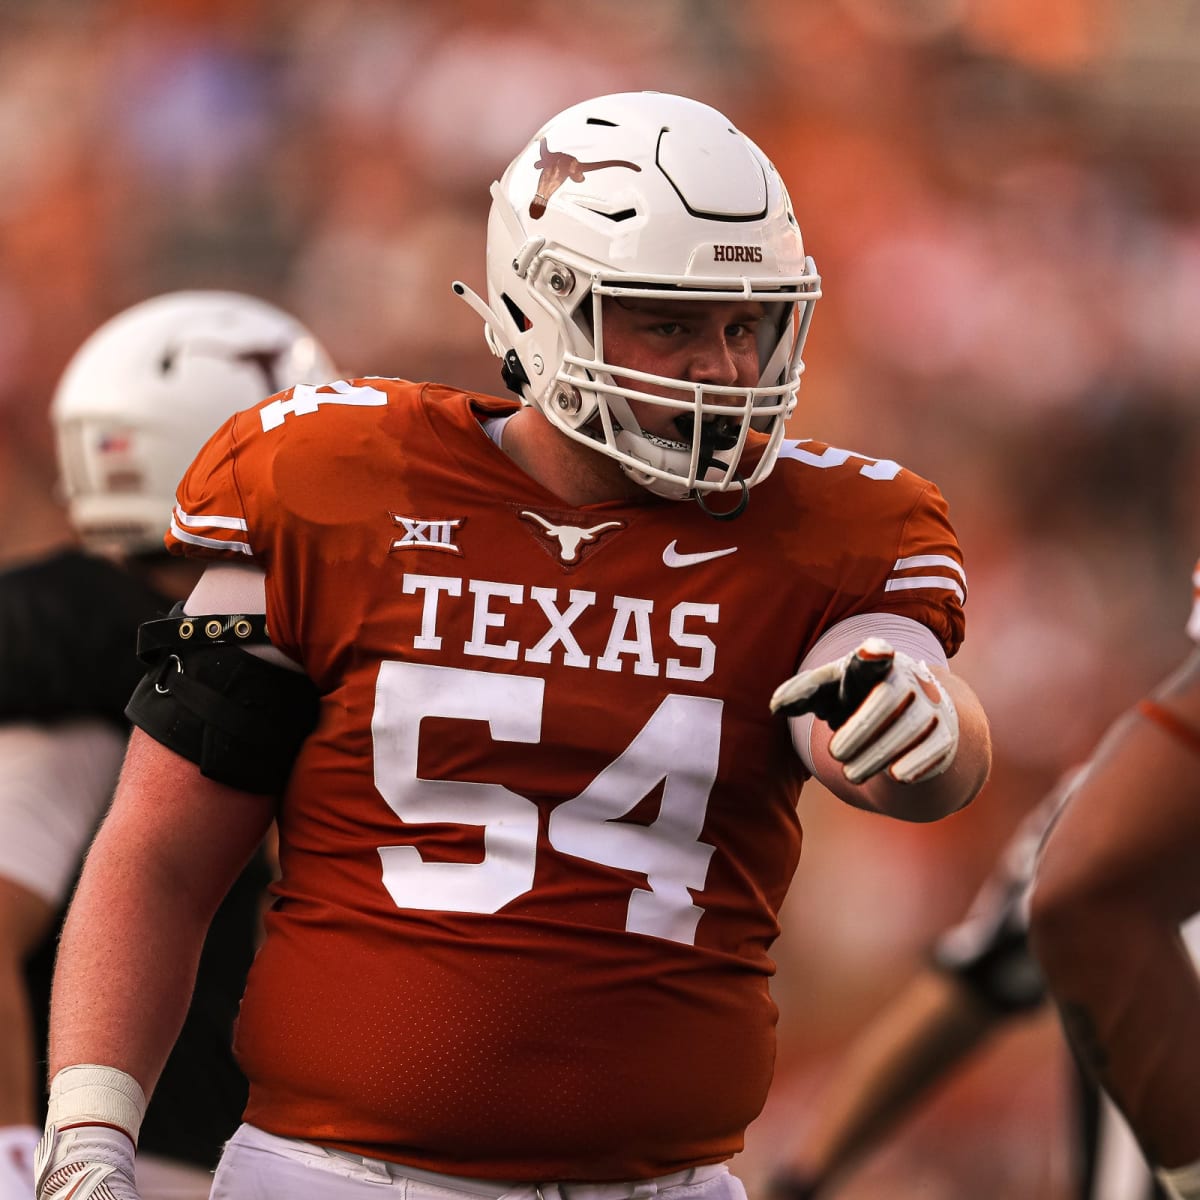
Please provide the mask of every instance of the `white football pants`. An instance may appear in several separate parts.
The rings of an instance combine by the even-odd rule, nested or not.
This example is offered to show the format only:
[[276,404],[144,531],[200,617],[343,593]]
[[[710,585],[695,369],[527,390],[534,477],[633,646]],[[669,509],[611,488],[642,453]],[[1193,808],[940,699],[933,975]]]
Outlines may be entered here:
[[278,1137],[244,1123],[226,1145],[212,1185],[211,1200],[278,1200],[282,1197],[301,1197],[305,1200],[382,1200],[385,1187],[398,1200],[526,1200],[648,1200],[659,1195],[664,1200],[747,1200],[745,1190],[724,1164],[704,1166],[655,1179],[628,1183],[494,1184],[489,1181],[443,1175],[326,1149],[308,1142]]

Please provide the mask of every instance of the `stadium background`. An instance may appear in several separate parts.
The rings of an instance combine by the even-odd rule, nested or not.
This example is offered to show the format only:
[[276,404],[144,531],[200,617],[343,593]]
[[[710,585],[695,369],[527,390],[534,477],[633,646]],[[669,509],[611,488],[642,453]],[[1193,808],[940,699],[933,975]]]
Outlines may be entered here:
[[[951,504],[972,584],[967,642],[957,662],[990,710],[998,752],[994,780],[970,811],[934,827],[904,827],[843,808],[816,787],[802,801],[808,840],[778,951],[781,1024],[779,1082],[737,1165],[753,1192],[849,1037],[915,967],[931,934],[961,911],[1009,831],[1063,769],[1080,758],[1109,719],[1182,655],[1190,570],[1200,546],[1200,336],[1200,3],[1182,0],[495,0],[0,0],[0,558],[19,558],[62,532],[46,413],[55,379],[78,342],[111,313],[160,290],[194,286],[245,289],[285,305],[312,326],[347,371],[501,387],[475,318],[449,291],[454,277],[482,286],[487,183],[544,117],[589,94],[646,87],[685,92],[722,108],[775,159],[790,187],[807,246],[824,277],[794,432],[900,462],[937,480]],[[1055,1200],[1065,1195],[1063,1056],[1052,1017],[1039,1016],[1006,1034],[935,1099],[844,1192],[845,1200],[977,1197]]]

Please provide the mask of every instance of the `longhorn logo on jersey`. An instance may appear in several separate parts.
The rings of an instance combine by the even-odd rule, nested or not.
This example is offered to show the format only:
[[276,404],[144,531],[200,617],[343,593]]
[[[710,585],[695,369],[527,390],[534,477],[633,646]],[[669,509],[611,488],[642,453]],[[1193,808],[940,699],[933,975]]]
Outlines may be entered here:
[[539,527],[546,538],[558,542],[559,559],[565,564],[572,565],[580,561],[582,545],[593,543],[604,533],[624,527],[625,521],[614,520],[587,527],[554,524],[536,512],[524,510],[517,514],[523,519]]

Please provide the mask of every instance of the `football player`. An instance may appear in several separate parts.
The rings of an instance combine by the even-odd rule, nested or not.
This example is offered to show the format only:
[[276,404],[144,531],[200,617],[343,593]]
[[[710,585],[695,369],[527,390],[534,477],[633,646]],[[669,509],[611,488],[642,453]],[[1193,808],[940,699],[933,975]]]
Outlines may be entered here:
[[[1066,1031],[1082,1062],[1119,1106],[1168,1193],[1177,1200],[1200,1199],[1200,976],[1179,932],[1184,921],[1200,910],[1200,648],[1195,647],[1179,669],[1116,723],[1103,738],[1082,781],[1050,832],[1039,865],[1031,901],[1031,935]],[[1200,566],[1194,577],[1195,600],[1187,632],[1200,644]]]
[[[768,1183],[771,1200],[813,1200],[837,1195],[847,1179],[889,1132],[972,1054],[986,1046],[994,1034],[1049,1003],[1044,978],[1028,942],[1028,902],[1039,846],[1081,772],[1074,771],[1019,825],[964,918],[938,936],[927,961],[852,1043],[831,1083],[812,1103],[813,1122]],[[1074,1194],[1081,1200],[1149,1200],[1163,1195],[1122,1116],[1088,1076],[1071,1069],[1070,1153]],[[1200,960],[1200,922],[1197,918],[1184,929],[1192,955]]]
[[779,908],[800,854],[797,793],[812,774],[849,803],[906,820],[934,821],[971,801],[990,767],[987,723],[970,688],[945,665],[963,637],[966,584],[961,553],[937,488],[897,464],[786,436],[819,280],[775,167],[721,112],[681,96],[633,92],[570,107],[536,132],[493,187],[487,242],[487,298],[453,285],[479,315],[515,401],[467,394],[448,386],[370,377],[286,390],[224,424],[182,480],[166,544],[180,556],[213,563],[180,615],[142,630],[149,671],[129,705],[136,729],[114,804],[96,840],[63,937],[52,1022],[52,1100],[41,1150],[40,1197],[95,1186],[134,1196],[128,1158],[184,1004],[200,938],[217,900],[277,812],[282,873],[240,1011],[236,1048],[251,1085],[244,1123],[221,1157],[213,1197],[471,1194],[609,1200],[656,1195],[732,1200],[745,1194],[725,1165],[763,1101],[772,1071],[776,1012],[767,987]]
[[[34,1192],[33,1159],[45,1109],[44,1070],[50,975],[62,913],[87,843],[110,797],[129,733],[124,708],[143,671],[135,653],[137,627],[189,594],[201,569],[166,554],[161,542],[176,483],[203,442],[229,414],[292,381],[324,381],[337,374],[323,351],[295,320],[259,299],[225,292],[180,292],[139,303],[105,324],[77,352],[60,381],[51,409],[68,517],[79,541],[9,565],[0,580],[0,982],[0,1200],[24,1200]],[[266,859],[257,854],[221,904],[202,955],[192,1004],[142,1127],[137,1171],[145,1197],[206,1197],[220,1147],[237,1125],[247,1090],[231,1049],[233,1018],[259,929],[259,910],[268,877]]]

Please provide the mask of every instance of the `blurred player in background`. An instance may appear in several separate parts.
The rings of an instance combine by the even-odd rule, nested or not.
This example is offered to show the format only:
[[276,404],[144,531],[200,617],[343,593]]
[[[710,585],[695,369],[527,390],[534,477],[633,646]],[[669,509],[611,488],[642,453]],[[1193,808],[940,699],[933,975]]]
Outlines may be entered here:
[[[1111,727],[1047,838],[1031,900],[1031,935],[1070,1040],[1082,1062],[1120,1107],[1164,1186],[1178,1200],[1200,1200],[1200,976],[1180,934],[1183,923],[1200,910],[1200,650],[1195,647],[1177,671]],[[1195,600],[1187,632],[1200,644],[1200,567],[1194,577]]]
[[[771,1200],[824,1200],[837,1195],[852,1174],[905,1118],[969,1057],[1017,1019],[1042,1009],[1049,999],[1044,978],[1028,941],[1029,891],[1041,842],[1082,773],[1075,771],[1021,823],[963,920],[936,939],[927,963],[875,1017],[848,1049],[829,1084],[811,1102],[812,1117],[803,1135],[778,1166],[768,1188]],[[1163,1195],[1121,1114],[1086,1074],[1073,1069],[1071,1127],[1072,1194],[1080,1200],[1146,1200]],[[1200,954],[1200,920],[1187,927],[1195,954]]]
[[[56,547],[35,559],[7,564],[0,578],[0,1200],[26,1200],[33,1193],[33,1152],[44,1116],[46,1039],[51,970],[63,911],[85,849],[110,798],[129,734],[124,708],[143,672],[135,653],[137,626],[164,613],[191,590],[200,568],[165,554],[162,544],[177,481],[199,447],[228,415],[295,381],[325,381],[337,373],[310,334],[288,315],[249,295],[199,291],[168,294],[141,303],[108,321],[82,346],[63,374],[52,405],[61,480],[78,543]],[[142,1129],[137,1172],[145,1197],[207,1197],[219,1149],[239,1121],[247,1086],[231,1055],[233,1021],[255,943],[268,866],[260,852],[240,875],[215,917],[202,957],[190,1010]]]

